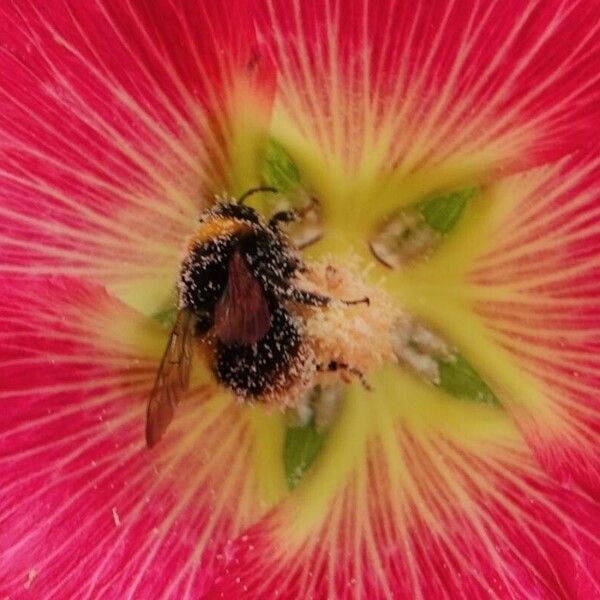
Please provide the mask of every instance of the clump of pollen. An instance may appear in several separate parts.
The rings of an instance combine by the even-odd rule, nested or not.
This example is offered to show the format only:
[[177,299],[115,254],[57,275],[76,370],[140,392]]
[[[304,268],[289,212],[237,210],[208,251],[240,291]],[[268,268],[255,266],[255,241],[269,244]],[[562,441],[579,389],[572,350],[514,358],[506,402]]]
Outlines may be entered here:
[[[303,424],[314,414],[317,425],[327,426],[333,418],[345,385],[354,382],[369,389],[369,374],[375,372],[391,362],[397,362],[392,333],[401,313],[388,294],[379,287],[368,283],[366,270],[361,271],[357,262],[327,257],[318,261],[306,261],[306,271],[299,276],[296,282],[299,288],[329,297],[332,301],[324,307],[298,306],[293,311],[303,322],[303,349],[290,367],[291,383],[287,389],[271,392],[264,399],[266,407],[286,409],[292,424]],[[366,301],[347,304],[361,299]]]
[[[305,329],[307,338],[313,350],[317,364],[325,366],[317,375],[317,382],[323,384],[331,383],[340,378],[347,383],[359,373],[365,377],[396,358],[391,335],[394,323],[399,315],[398,309],[387,293],[377,286],[368,284],[365,277],[350,263],[340,263],[331,258],[319,262],[308,263],[309,270],[300,278],[300,285],[328,296],[335,300],[328,306],[317,308],[301,308],[305,315]],[[344,301],[367,298],[368,302],[347,305]]]

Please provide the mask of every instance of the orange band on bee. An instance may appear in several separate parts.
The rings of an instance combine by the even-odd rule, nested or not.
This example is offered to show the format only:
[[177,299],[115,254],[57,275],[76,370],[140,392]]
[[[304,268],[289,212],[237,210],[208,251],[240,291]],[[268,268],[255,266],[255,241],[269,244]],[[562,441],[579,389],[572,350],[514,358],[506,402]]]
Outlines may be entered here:
[[188,247],[190,250],[196,245],[209,241],[217,237],[231,235],[248,230],[248,226],[236,219],[229,219],[223,218],[221,219],[214,219],[204,223],[201,223],[189,242]]

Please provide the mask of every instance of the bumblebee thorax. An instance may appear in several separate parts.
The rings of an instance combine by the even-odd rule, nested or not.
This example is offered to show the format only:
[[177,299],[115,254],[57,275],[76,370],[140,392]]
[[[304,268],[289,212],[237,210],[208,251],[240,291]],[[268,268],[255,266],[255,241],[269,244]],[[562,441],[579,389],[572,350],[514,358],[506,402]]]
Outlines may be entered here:
[[194,247],[200,244],[204,244],[219,237],[229,237],[234,235],[246,233],[251,230],[249,224],[233,218],[216,217],[209,220],[201,221],[193,234],[189,240],[188,247],[190,250]]

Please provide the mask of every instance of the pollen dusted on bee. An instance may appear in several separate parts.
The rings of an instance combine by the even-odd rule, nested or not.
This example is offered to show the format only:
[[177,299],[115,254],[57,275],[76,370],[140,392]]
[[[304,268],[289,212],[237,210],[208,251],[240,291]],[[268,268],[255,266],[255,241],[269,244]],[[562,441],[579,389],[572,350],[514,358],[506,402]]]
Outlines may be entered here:
[[[355,382],[368,385],[368,375],[387,364],[398,362],[391,334],[394,324],[401,314],[388,294],[379,287],[367,284],[360,271],[347,261],[343,264],[333,259],[328,259],[316,262],[306,262],[307,269],[295,282],[298,288],[331,297],[333,301],[327,306],[314,307],[295,305],[291,311],[302,324],[301,348],[275,385],[269,386],[260,397],[265,408],[301,410],[315,385],[327,389],[334,389],[340,385]],[[368,301],[347,305],[345,301],[368,299]],[[238,393],[239,397],[243,400],[244,393]]]
[[[316,426],[320,429],[326,429],[335,418],[343,395],[343,385],[354,382],[368,387],[369,375],[388,364],[398,362],[392,332],[395,324],[402,314],[392,299],[381,287],[368,284],[359,266],[352,260],[340,261],[333,258],[327,258],[317,262],[307,262],[307,269],[299,278],[297,284],[301,288],[330,297],[335,300],[325,307],[298,307],[297,312],[304,319],[304,338],[313,356],[314,363],[303,362],[302,367],[309,376],[304,378],[307,383],[280,399],[276,397],[272,399],[280,408],[288,407],[287,416],[289,422],[298,425],[304,424],[314,417]],[[360,302],[348,305],[344,302],[367,298],[369,302]]]

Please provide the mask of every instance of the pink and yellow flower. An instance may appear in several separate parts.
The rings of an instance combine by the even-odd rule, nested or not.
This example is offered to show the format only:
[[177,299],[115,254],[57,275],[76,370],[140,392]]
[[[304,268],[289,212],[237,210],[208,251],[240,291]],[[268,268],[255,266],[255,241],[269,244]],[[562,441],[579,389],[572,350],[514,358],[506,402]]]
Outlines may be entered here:
[[[5,1],[0,8],[0,398],[0,596],[14,598],[589,598],[600,597],[600,359],[600,5],[596,2],[410,2],[402,0],[310,0],[220,3],[197,0]],[[143,435],[145,407],[169,331],[159,317],[170,304],[185,241],[216,192],[238,194],[261,182],[265,145],[275,139],[323,208],[324,238],[308,250],[314,259],[334,254],[370,266],[368,281],[455,346],[499,404],[454,398],[449,386],[431,385],[395,363],[368,375],[373,391],[352,383],[315,459],[292,490],[284,466],[287,427],[283,414],[237,404],[210,379],[199,374],[160,446],[148,452]],[[480,191],[428,259],[396,271],[374,260],[368,245],[383,222],[429,198],[474,187]]]

